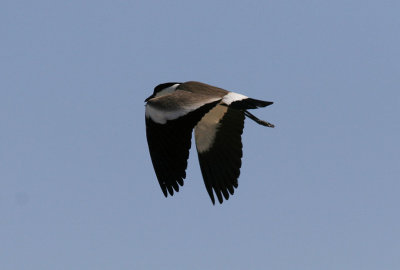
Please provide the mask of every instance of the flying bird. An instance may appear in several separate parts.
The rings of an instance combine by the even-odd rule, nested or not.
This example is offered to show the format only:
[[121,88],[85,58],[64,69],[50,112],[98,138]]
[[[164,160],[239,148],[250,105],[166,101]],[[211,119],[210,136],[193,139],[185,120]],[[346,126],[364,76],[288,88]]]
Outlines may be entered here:
[[268,127],[275,127],[270,123],[259,119],[247,110],[270,106],[274,102],[253,99],[243,95],[203,83],[194,81],[189,81],[184,83],[174,82],[163,83],[155,87],[152,95],[145,100],[146,104],[145,115],[147,141],[153,166],[162,191],[166,197],[179,191],[179,186],[183,186],[186,175],[187,162],[191,145],[192,130],[194,129],[196,146],[201,170],[206,188],[213,204],[215,204],[214,192],[220,204],[230,196],[234,194],[234,189],[238,187],[238,178],[240,174],[242,151],[241,135],[243,131],[245,116],[259,124]]

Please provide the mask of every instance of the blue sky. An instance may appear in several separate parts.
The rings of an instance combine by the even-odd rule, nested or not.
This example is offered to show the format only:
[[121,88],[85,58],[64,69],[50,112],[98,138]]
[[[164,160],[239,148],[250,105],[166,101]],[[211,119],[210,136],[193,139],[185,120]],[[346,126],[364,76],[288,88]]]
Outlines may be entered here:
[[[399,206],[400,152],[400,72],[400,3],[396,1],[58,1],[4,1],[0,5],[0,269],[7,269],[308,269],[400,269],[400,228]],[[276,129],[267,129],[247,120],[243,136],[244,154],[239,186],[234,196],[222,205],[212,205],[205,190],[196,155],[192,149],[184,188],[173,198],[164,198],[154,174],[146,143],[144,121],[144,99],[152,93],[154,86],[162,82],[198,80],[260,99],[275,101],[275,105],[252,112],[259,117],[275,124]]]

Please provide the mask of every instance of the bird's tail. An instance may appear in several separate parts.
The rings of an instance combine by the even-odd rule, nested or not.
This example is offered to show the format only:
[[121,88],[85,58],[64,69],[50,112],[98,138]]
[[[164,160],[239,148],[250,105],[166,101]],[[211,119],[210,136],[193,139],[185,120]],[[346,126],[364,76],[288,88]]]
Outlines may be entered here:
[[238,109],[246,110],[247,109],[254,109],[262,107],[265,107],[270,105],[274,102],[259,100],[251,98],[246,98],[244,99],[233,102],[232,103],[230,106],[235,108]]
[[246,110],[250,109],[254,109],[271,105],[273,102],[254,99],[252,98],[244,98],[246,99],[239,100],[231,103],[230,107],[244,111],[245,116],[246,116],[254,121],[259,124],[265,126],[273,128],[275,126],[274,125],[266,121],[260,119],[255,116]]

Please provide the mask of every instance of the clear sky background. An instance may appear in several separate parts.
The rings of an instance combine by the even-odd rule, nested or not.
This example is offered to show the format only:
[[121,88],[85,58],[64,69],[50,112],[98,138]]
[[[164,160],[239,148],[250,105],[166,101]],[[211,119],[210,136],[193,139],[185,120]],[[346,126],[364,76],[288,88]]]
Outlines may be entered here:
[[[41,1],[1,0],[0,8],[0,270],[139,269],[325,269],[400,269],[400,108],[400,1],[392,1]],[[252,112],[259,117],[275,124],[276,129],[268,129],[247,120],[243,136],[244,152],[242,171],[235,195],[221,205],[212,205],[203,183],[196,154],[192,149],[184,187],[175,197],[164,198],[153,170],[147,147],[144,122],[144,99],[151,94],[155,85],[163,82],[197,80],[260,99],[275,101],[275,105]]]

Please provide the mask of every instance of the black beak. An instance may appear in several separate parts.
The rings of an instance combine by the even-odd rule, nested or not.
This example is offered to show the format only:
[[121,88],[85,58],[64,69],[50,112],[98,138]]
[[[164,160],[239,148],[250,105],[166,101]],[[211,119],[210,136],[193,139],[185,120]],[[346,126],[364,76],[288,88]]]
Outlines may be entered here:
[[152,95],[145,99],[145,103],[146,102],[155,96],[153,95],[155,94]]

